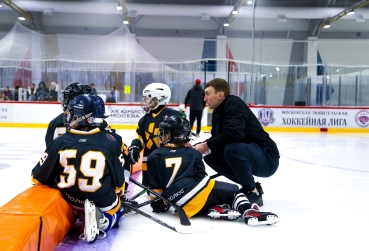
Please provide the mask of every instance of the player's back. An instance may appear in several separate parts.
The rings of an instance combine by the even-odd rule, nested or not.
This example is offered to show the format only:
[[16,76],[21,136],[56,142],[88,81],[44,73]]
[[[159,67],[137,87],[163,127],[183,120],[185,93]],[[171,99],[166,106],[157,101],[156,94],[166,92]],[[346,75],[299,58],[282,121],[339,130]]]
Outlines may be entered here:
[[[110,133],[105,131],[101,131],[97,128],[88,132],[72,130],[55,139],[51,147],[49,155],[53,156],[58,152],[59,162],[62,168],[59,169],[60,174],[54,181],[54,186],[68,190],[73,194],[77,194],[81,196],[90,198],[92,192],[94,193],[94,197],[103,196],[116,187],[114,180],[114,175],[113,166],[117,165],[118,157],[121,153],[119,141]],[[69,176],[73,175],[74,179],[67,178],[63,180],[59,177],[66,174],[67,172]],[[79,183],[74,185],[76,179]],[[123,176],[123,167],[122,174]]]
[[164,196],[174,194],[175,192],[183,189],[183,194],[185,194],[196,186],[206,176],[205,167],[202,161],[202,155],[197,151],[188,147],[160,147],[151,154],[148,158],[148,164],[150,168],[148,168],[149,182],[149,186],[153,188],[163,188]]

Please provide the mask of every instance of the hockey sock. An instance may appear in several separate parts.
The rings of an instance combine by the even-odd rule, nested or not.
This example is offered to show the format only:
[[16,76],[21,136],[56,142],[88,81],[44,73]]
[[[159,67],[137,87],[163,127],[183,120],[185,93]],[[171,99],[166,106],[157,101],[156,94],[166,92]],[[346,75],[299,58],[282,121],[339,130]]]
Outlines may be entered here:
[[251,204],[247,198],[243,193],[237,193],[235,196],[234,201],[232,205],[232,208],[234,208],[238,210],[241,214],[246,210],[251,208]]

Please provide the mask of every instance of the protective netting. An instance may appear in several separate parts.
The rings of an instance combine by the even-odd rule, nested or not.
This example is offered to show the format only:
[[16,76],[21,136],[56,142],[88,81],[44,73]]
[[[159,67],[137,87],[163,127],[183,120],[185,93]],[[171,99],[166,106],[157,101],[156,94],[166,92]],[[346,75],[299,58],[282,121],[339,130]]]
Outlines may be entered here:
[[83,36],[62,34],[52,35],[45,35],[27,28],[17,22],[12,29],[4,38],[0,40],[0,67],[5,68],[20,68],[33,71],[44,68],[45,64],[52,65],[61,70],[89,71],[130,72],[157,72],[162,70],[162,64],[148,53],[136,40],[126,27],[127,26],[123,26],[112,33],[104,36]]

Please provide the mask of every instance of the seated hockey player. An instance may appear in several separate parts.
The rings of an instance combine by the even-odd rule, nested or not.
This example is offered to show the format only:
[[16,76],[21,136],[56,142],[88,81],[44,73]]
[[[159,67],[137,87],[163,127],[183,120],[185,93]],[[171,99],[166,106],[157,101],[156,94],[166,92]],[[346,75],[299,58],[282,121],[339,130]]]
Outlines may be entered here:
[[104,122],[105,109],[103,100],[98,96],[83,94],[70,101],[65,114],[67,132],[51,142],[38,163],[32,170],[32,183],[41,184],[60,190],[64,198],[74,209],[84,224],[84,232],[79,238],[88,242],[94,242],[97,236],[105,237],[107,231],[117,224],[122,214],[122,202],[126,184],[125,180],[129,180],[130,170],[130,162],[128,157],[121,149],[121,142],[108,130],[103,130],[101,127]]
[[61,104],[63,112],[56,117],[49,123],[46,134],[45,139],[46,147],[57,137],[66,132],[66,130],[63,119],[65,110],[66,110],[70,101],[79,95],[84,94],[92,94],[92,91],[90,86],[88,85],[84,85],[78,82],[70,84],[63,92],[62,90],[61,99]]
[[[151,153],[148,158],[148,177],[149,187],[155,192],[162,195],[165,198],[183,208],[188,217],[206,214],[213,218],[217,218],[233,220],[237,219],[242,216],[242,218],[246,224],[254,225],[275,224],[278,220],[278,216],[273,213],[265,212],[259,212],[259,208],[257,204],[251,204],[245,195],[240,191],[238,186],[234,184],[213,180],[208,177],[206,172],[201,153],[189,147],[185,147],[185,143],[190,142],[191,127],[187,119],[174,115],[165,118],[159,125],[159,136],[163,146]],[[154,212],[158,213],[167,211],[169,208],[162,199],[151,203]],[[155,197],[151,196],[154,201]]]

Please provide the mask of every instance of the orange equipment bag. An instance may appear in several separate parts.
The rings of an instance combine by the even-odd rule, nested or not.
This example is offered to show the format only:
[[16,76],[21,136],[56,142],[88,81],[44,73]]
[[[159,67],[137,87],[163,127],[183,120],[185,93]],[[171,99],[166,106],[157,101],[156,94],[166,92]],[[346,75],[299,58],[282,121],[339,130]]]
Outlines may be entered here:
[[50,250],[54,250],[58,244],[62,241],[74,224],[75,220],[74,216],[74,212],[71,206],[62,198],[61,194],[58,190],[42,185],[35,185],[22,192],[0,208],[0,227],[1,231],[0,238],[0,250],[14,251],[15,250],[29,250],[36,251],[40,250],[45,251]]

